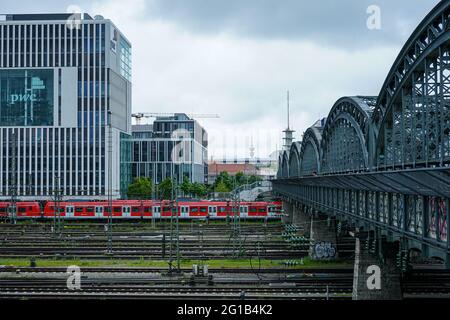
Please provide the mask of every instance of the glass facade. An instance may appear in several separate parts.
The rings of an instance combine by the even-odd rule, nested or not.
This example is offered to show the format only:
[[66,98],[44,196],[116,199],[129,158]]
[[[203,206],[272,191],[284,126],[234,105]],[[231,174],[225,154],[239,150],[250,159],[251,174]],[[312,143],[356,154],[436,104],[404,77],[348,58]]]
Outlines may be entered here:
[[121,75],[127,79],[129,81],[131,81],[131,48],[129,44],[121,38],[120,43],[120,69]]
[[131,166],[132,150],[132,145],[131,136],[127,134],[120,132],[120,145],[121,143],[120,150],[120,192],[122,198],[126,198],[126,194],[128,189],[129,184],[132,182],[132,170]]
[[16,69],[12,70],[0,70],[0,126],[49,126],[53,125],[54,93],[54,75],[52,69]]
[[190,118],[184,114],[175,114],[174,116],[164,117],[160,117],[155,120],[152,125],[139,125],[133,126],[132,132],[131,153],[131,171],[132,177],[150,177],[156,185],[165,179],[173,177],[181,182],[186,175],[191,182],[196,182],[205,183],[207,175],[207,133],[205,129],[200,126],[198,122]]

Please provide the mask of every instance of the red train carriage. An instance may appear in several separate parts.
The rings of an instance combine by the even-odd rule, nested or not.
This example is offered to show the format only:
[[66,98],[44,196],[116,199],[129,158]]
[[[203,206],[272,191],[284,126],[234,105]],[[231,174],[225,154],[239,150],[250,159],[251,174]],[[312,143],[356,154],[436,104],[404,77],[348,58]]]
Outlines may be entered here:
[[[16,202],[16,216],[18,219],[23,218],[41,218],[41,208],[38,202]],[[2,218],[11,217],[12,215],[11,202],[0,202],[0,217]]]
[[40,218],[41,216],[41,208],[38,202],[17,202],[17,217],[20,218]]
[[0,202],[0,218],[4,218],[8,217],[8,209],[9,203],[7,202]]
[[[112,203],[112,217],[115,219],[143,219],[158,218],[169,219],[172,215],[172,204],[170,201],[132,200],[114,200]],[[110,207],[107,201],[94,201],[92,202],[60,202],[59,205],[54,202],[48,202],[45,207],[43,216],[46,218],[53,218],[59,207],[60,216],[66,219],[105,219],[109,217],[110,211]],[[182,219],[200,219],[208,217],[214,219],[222,219],[233,216],[233,202],[203,201],[198,201],[186,202],[178,202],[178,216]],[[257,219],[268,218],[281,218],[281,202],[240,202],[239,213],[240,217]]]
[[271,218],[281,218],[283,214],[282,206],[282,202],[280,201],[276,201],[278,202],[270,202],[267,204],[268,212],[268,217]]
[[267,203],[265,202],[254,202],[252,203],[247,203],[248,209],[248,217],[251,218],[260,218],[267,217]]
[[63,217],[67,219],[76,219],[103,218],[104,202],[62,202],[58,203],[52,202],[47,202],[44,208],[43,218],[53,218],[55,215]]
[[[41,208],[38,202],[16,202],[16,218],[37,218],[41,217]],[[0,218],[12,217],[11,202],[0,202]]]
[[[154,202],[147,200],[140,201],[138,200],[117,200],[113,202],[113,217],[118,218],[116,217],[128,219],[146,218],[150,218],[155,214],[153,213],[154,207]],[[105,206],[103,215],[106,219],[109,215],[109,206],[107,202],[105,202]]]

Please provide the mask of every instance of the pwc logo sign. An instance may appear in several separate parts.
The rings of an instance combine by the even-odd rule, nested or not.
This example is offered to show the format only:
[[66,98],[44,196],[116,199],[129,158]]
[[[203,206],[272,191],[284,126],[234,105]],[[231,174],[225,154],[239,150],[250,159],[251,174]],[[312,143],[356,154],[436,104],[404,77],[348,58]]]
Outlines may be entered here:
[[11,104],[14,104],[18,102],[33,102],[37,101],[37,95],[35,94],[31,94],[27,93],[25,94],[11,94],[10,97]]

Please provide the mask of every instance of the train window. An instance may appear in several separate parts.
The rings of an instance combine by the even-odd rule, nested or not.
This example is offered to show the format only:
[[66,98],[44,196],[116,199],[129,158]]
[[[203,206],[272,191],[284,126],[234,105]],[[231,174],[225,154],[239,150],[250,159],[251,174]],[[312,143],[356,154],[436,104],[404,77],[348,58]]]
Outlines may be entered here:
[[164,207],[163,208],[163,212],[167,212],[171,211],[171,207],[170,206],[166,206]]
[[5,213],[6,212],[6,208],[4,207],[0,207],[0,213]]
[[152,211],[152,207],[144,207],[144,212],[146,212],[147,213]]
[[104,212],[108,212],[109,213],[111,211],[110,208],[111,207],[104,207]]
[[200,212],[202,213],[206,213],[207,212],[207,208],[205,207],[200,207]]
[[84,212],[83,211],[83,208],[81,207],[76,207],[75,210],[75,212],[80,213]]
[[95,209],[96,213],[102,213],[103,211],[103,207],[96,206]]
[[251,207],[250,210],[250,212],[255,213],[257,212],[257,209],[255,207]]
[[262,213],[266,212],[265,208],[260,208],[257,210],[261,213]]
[[154,209],[155,213],[160,213],[161,211],[161,207],[159,206],[155,206]]
[[226,211],[226,207],[219,207],[219,212],[221,213],[225,213]]
[[131,212],[131,208],[127,206],[124,206],[122,211],[125,213],[130,213]]
[[198,211],[198,207],[191,207],[191,212],[193,213],[197,213]]
[[94,212],[94,207],[86,207],[86,212]]
[[136,213],[139,212],[140,212],[140,208],[138,207],[132,207],[132,212]]
[[22,213],[26,212],[26,207],[19,207],[18,209],[20,213]]
[[209,212],[212,213],[216,213],[217,209],[217,207],[209,207]]
[[268,207],[268,211],[271,212],[275,212],[275,208],[273,207]]
[[113,210],[115,213],[120,213],[121,211],[121,207],[114,207]]

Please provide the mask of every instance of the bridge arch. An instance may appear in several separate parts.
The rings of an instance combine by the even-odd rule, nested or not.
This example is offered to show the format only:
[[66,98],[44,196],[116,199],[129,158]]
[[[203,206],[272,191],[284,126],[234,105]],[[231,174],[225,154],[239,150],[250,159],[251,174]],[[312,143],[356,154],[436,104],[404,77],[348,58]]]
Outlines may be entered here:
[[293,142],[291,146],[289,153],[289,177],[291,178],[295,177],[299,177],[300,173],[300,156],[301,142]]
[[305,176],[314,175],[320,173],[320,145],[322,137],[322,126],[314,126],[307,129],[303,136],[303,141],[301,146],[300,159],[300,175]]
[[396,168],[432,167],[450,165],[450,1],[442,1],[431,11],[419,25],[404,46],[393,65],[381,89],[373,116],[373,123],[376,145],[374,160],[379,169]]
[[325,174],[367,170],[369,166],[368,146],[367,142],[370,122],[370,117],[375,105],[376,97],[369,97],[358,96],[354,97],[344,97],[338,100],[332,108],[327,118],[322,134],[321,149],[322,153],[321,164],[321,173]]

